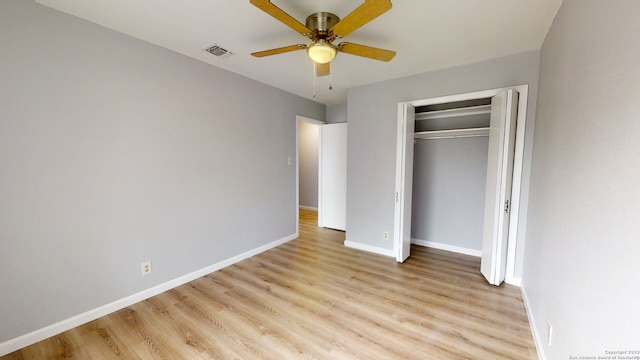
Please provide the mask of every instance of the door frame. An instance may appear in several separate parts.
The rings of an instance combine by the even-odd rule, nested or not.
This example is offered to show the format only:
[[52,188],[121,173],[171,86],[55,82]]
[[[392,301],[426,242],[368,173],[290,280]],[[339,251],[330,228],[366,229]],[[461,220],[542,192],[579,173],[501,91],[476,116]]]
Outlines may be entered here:
[[[296,115],[295,132],[295,162],[296,196],[295,225],[296,237],[299,236],[299,223],[300,195],[300,187],[299,170],[300,172],[299,163],[299,148],[300,144],[299,133],[299,127],[300,122],[305,122],[316,125],[320,126],[326,124],[326,122],[319,120],[299,115]],[[318,153],[320,145],[318,142]],[[318,168],[320,165],[318,162]]]
[[[514,89],[519,93],[516,127],[516,134],[512,185],[511,208],[509,219],[509,232],[507,249],[506,282],[510,284],[520,286],[520,279],[515,279],[515,264],[518,229],[518,222],[520,215],[520,211],[523,165],[524,167],[524,145],[526,133],[527,105],[529,87],[527,84],[519,85],[486,90],[417,100],[398,102],[398,129],[403,128],[400,124],[407,121],[403,116],[402,107],[407,106],[415,107],[461,101],[493,97],[503,90]],[[399,198],[405,196],[404,183],[396,181],[396,194],[394,224],[394,253],[397,259],[402,258],[402,240],[399,235],[404,222],[400,207],[402,203]],[[397,156],[396,165],[396,179],[403,178],[399,173],[406,165],[406,160],[402,154],[402,150],[408,141],[414,141],[413,136],[410,140],[407,133],[397,133],[398,141],[396,145]]]

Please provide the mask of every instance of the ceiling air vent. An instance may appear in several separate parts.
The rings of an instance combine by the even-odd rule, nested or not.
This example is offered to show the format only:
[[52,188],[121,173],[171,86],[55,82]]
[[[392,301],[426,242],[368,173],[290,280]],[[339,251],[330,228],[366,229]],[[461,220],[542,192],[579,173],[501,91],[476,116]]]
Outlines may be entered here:
[[229,57],[234,54],[233,53],[215,44],[211,46],[205,49],[205,50],[213,55],[221,58],[225,58]]

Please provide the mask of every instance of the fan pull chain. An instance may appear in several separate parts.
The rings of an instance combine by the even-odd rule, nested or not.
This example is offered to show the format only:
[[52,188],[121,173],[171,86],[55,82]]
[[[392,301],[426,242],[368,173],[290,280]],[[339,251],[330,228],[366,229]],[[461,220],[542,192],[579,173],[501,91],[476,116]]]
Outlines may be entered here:
[[317,70],[316,72],[317,67],[316,67],[315,63],[312,62],[313,70],[313,98],[316,98],[316,86]]
[[333,74],[329,73],[329,90],[331,91],[333,89],[332,84],[332,75]]

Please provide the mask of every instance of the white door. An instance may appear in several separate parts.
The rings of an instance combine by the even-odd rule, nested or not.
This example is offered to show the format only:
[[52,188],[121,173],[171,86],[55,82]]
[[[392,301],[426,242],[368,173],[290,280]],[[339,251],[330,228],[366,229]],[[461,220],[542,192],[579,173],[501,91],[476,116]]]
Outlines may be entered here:
[[319,172],[318,225],[323,227],[341,230],[346,230],[346,181],[347,177],[346,173],[347,169],[347,123],[340,123],[338,124],[328,124],[320,126]]
[[512,181],[518,97],[516,90],[510,89],[501,92],[492,98],[491,111],[487,170],[482,254],[481,263],[481,272],[490,284],[499,285],[504,281],[506,273],[508,234]]
[[411,234],[412,187],[413,171],[414,138],[415,122],[415,108],[408,104],[399,104],[398,113],[397,143],[395,209],[394,232],[394,244],[396,256],[398,262],[403,262],[410,256]]

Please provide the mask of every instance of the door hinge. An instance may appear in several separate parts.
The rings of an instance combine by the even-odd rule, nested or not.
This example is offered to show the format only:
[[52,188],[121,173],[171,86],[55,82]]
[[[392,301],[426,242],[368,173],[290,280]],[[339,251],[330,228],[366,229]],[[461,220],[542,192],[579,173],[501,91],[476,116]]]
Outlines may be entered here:
[[504,206],[504,210],[505,214],[508,214],[509,212],[509,200],[506,200]]
[[395,195],[395,202],[397,203],[399,200],[399,192],[396,192]]

